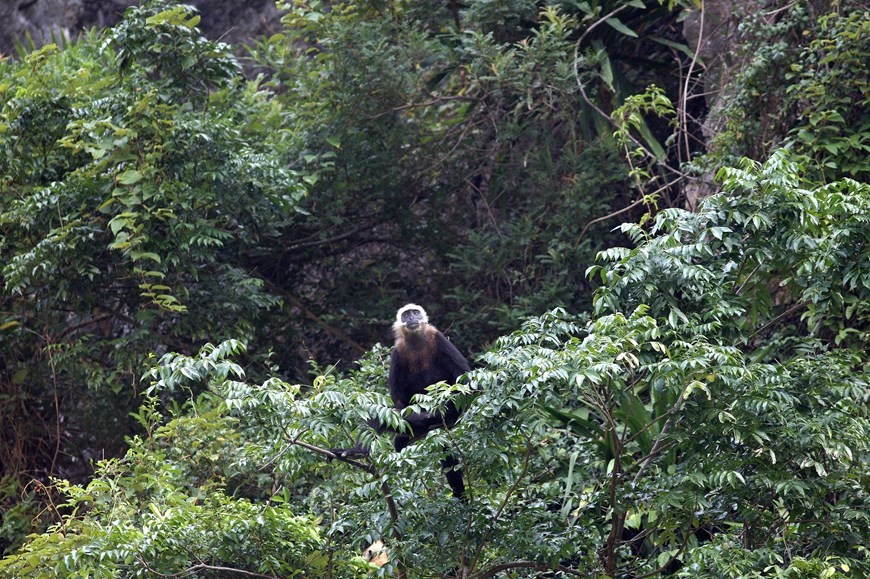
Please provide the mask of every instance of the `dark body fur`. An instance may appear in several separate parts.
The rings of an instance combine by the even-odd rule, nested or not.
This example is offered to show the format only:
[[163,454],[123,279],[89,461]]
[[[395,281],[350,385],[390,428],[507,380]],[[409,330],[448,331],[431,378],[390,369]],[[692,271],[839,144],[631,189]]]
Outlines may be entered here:
[[412,396],[425,393],[428,386],[443,381],[453,385],[460,376],[470,370],[469,364],[459,351],[439,330],[428,324],[425,330],[397,337],[396,343],[392,350],[388,387],[396,409],[403,409],[409,405]]
[[[442,381],[454,385],[459,377],[470,370],[469,363],[453,344],[436,328],[428,323],[428,319],[421,307],[410,304],[400,310],[394,325],[395,344],[392,350],[388,386],[395,409],[402,410],[409,406],[414,395],[426,393],[427,387]],[[460,412],[451,401],[443,414],[425,412],[405,414],[404,417],[410,428],[410,433],[397,434],[394,441],[395,450],[400,451],[414,440],[439,427],[451,428],[456,422]],[[454,496],[458,498],[464,498],[464,487],[463,474],[457,458],[447,454],[441,462]],[[411,315],[402,314],[410,308]]]

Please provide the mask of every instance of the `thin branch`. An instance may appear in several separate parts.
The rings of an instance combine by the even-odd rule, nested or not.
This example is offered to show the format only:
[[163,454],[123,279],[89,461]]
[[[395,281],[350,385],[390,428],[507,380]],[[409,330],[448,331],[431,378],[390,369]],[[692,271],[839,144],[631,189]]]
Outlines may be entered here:
[[[782,12],[790,9],[796,5],[800,3],[800,0],[793,0],[793,1],[782,7],[763,13],[764,15],[769,17],[774,16]],[[769,19],[768,23],[772,22]]]
[[605,416],[613,445],[613,465],[611,473],[610,490],[611,530],[606,541],[602,558],[608,575],[616,576],[616,544],[623,531],[626,517],[626,512],[619,513],[617,507],[617,486],[621,484],[624,474],[621,459],[623,448],[617,432],[617,424],[609,410],[605,408]]
[[[580,46],[588,33],[611,17],[630,5],[624,4],[606,15],[593,24],[583,33],[575,44],[574,50],[573,67],[574,76],[582,97],[588,106],[616,129],[620,128],[613,118],[594,103],[588,96],[580,79],[580,72],[578,67]],[[684,179],[695,180],[696,178],[686,174],[679,170],[671,166],[663,160],[659,160],[654,154],[628,131],[626,131],[626,136],[649,157],[656,160],[658,164],[674,174],[679,176]]]
[[50,468],[48,474],[55,475],[54,471],[60,451],[61,443],[61,421],[58,378],[56,365],[52,351],[53,342],[51,336],[41,334],[24,326],[20,326],[22,330],[35,336],[42,340],[46,343],[45,350],[48,360],[51,373],[53,396],[55,411],[55,447]]
[[108,319],[115,317],[115,313],[107,313],[95,317],[66,327],[57,337],[58,341],[62,339],[69,334],[81,329],[92,325],[96,325]]
[[298,436],[292,438],[288,436],[288,442],[293,445],[299,446],[323,456],[330,460],[335,460],[346,463],[364,471],[374,476],[377,475],[377,471],[371,466],[335,453],[330,450],[319,447],[303,441],[299,440]]
[[[309,247],[317,247],[326,245],[330,245],[336,242],[344,240],[361,232],[371,230],[377,225],[385,221],[384,217],[380,217],[370,221],[360,221],[360,225],[344,231],[331,237],[325,238],[319,238],[319,233],[315,233],[304,240],[293,242],[287,247],[287,251],[291,252]],[[355,220],[367,219],[373,217],[379,216],[379,212],[370,212],[368,214],[354,217]]]
[[[641,461],[639,469],[632,481],[632,484],[637,484],[645,469],[655,456],[659,454],[662,449],[662,444],[673,422],[673,416],[671,416],[664,425],[648,455]],[[668,413],[673,414],[677,412],[685,397],[687,389],[683,389],[680,395]]]
[[50,476],[55,474],[55,469],[61,446],[61,424],[60,403],[59,399],[57,371],[55,361],[51,350],[53,345],[49,342],[46,347],[46,351],[48,356],[52,379],[54,405],[55,407],[55,421],[56,433],[55,431],[56,444],[49,472]]
[[623,4],[610,12],[588,27],[575,43],[574,59],[575,71],[575,77],[577,72],[576,65],[579,48],[585,38],[589,33],[607,20],[611,18],[629,6],[628,4]]
[[369,120],[375,120],[379,118],[393,113],[411,109],[428,107],[451,101],[478,102],[478,97],[458,95],[451,96],[447,95],[441,96],[436,96],[427,101],[416,103],[411,103],[404,105],[393,107],[369,117]]
[[586,223],[586,224],[578,237],[577,242],[575,242],[575,247],[581,241],[589,227],[597,223],[602,222],[626,212],[646,201],[642,195],[639,199],[629,205],[609,214],[592,220]]
[[264,280],[270,291],[278,294],[285,298],[291,305],[299,309],[305,317],[311,320],[320,326],[329,334],[348,345],[360,355],[368,350],[364,346],[337,328],[324,321],[311,310],[297,297],[278,285],[268,280]]
[[185,570],[184,574],[176,575],[182,577],[185,575],[192,575],[201,570],[225,572],[266,579],[280,579],[278,576],[263,574],[234,568],[204,564],[197,564]]
[[697,61],[698,55],[701,49],[703,36],[705,11],[702,6],[700,13],[700,20],[698,32],[698,40],[697,45],[692,57],[686,76],[685,83],[683,87],[683,99],[681,105],[681,121],[684,138],[686,155],[686,160],[691,159],[691,149],[689,145],[688,134],[689,134],[688,127],[687,110],[686,97],[687,97],[694,67]]
[[659,193],[678,182],[682,178],[678,177],[659,188],[648,195],[644,195],[636,201],[627,206],[609,214],[592,220],[586,224],[575,242],[575,247],[578,245],[591,225],[604,221],[623,213],[626,212],[640,204],[644,203],[645,198]]
[[764,261],[760,260],[753,270],[752,270],[739,286],[734,291],[735,294],[739,295],[745,286],[751,278],[755,275],[762,265]]
[[764,332],[784,318],[801,309],[806,307],[806,303],[801,302],[792,306],[782,313],[777,316],[754,333],[749,339],[753,339],[760,334]]

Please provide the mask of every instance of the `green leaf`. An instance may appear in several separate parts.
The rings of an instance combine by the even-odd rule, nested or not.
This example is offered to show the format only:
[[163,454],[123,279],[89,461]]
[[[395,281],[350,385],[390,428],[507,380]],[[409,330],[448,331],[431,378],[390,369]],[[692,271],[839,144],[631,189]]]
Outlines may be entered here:
[[122,184],[127,185],[131,185],[136,183],[142,180],[143,176],[141,172],[137,170],[128,170],[123,172],[117,176],[117,181]]
[[600,66],[601,78],[611,90],[614,90],[613,81],[614,78],[610,59],[606,52],[602,50],[599,54],[600,60]]
[[161,263],[161,257],[155,253],[151,252],[135,251],[131,251],[130,256],[133,261],[137,261],[143,259],[148,259],[156,262],[157,263]]
[[110,229],[115,236],[123,229],[128,226],[129,223],[126,217],[122,215],[118,215],[111,220],[108,224]]
[[622,23],[617,17],[612,17],[605,20],[605,22],[613,28],[625,35],[630,37],[637,38],[638,36],[635,32]]

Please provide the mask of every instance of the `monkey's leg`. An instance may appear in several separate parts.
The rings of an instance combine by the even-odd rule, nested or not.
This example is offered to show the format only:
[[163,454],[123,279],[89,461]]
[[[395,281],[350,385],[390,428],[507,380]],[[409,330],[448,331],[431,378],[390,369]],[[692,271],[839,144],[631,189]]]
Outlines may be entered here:
[[397,452],[421,438],[434,429],[445,426],[445,420],[443,416],[437,414],[425,412],[413,413],[405,415],[404,418],[410,428],[410,432],[404,433],[398,433],[394,441],[394,446]]
[[454,497],[461,500],[465,501],[465,489],[462,469],[459,461],[453,455],[447,454],[441,461],[441,465],[453,494]]

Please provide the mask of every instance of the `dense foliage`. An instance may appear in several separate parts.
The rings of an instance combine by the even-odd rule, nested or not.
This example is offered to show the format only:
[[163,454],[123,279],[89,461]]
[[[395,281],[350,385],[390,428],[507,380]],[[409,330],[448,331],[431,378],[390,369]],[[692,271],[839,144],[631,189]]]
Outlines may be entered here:
[[784,145],[812,160],[810,167],[814,179],[835,180],[840,177],[865,178],[870,168],[867,161],[869,151],[867,107],[870,102],[870,88],[868,64],[870,53],[868,6],[866,2],[844,2],[834,11],[828,2],[811,2],[789,5],[787,10],[753,11],[750,5],[739,26],[741,50],[731,58],[740,64],[734,81],[724,89],[721,115],[724,119],[724,127],[713,139],[712,148],[714,152],[706,161],[733,164],[743,155],[758,159],[765,157],[773,150]]
[[[860,2],[797,5],[745,17],[741,29],[743,67],[725,90],[724,129],[700,158],[688,109],[700,64],[681,36],[680,21],[698,7],[680,2],[287,2],[284,32],[252,44],[242,65],[228,46],[200,37],[191,8],[160,0],[130,9],[121,25],[71,42],[24,50],[20,61],[0,61],[0,496],[0,577],[161,577],[547,576],[824,577],[870,575],[867,549],[870,506],[870,188],[867,183],[867,15]],[[387,323],[397,305],[420,301],[463,351],[476,356],[475,368],[459,385],[438,385],[416,402],[427,411],[457,400],[466,411],[453,431],[436,431],[399,453],[364,424],[371,416],[401,426],[385,392]],[[451,498],[438,462],[447,448],[462,460],[469,500]],[[690,212],[682,209],[685,186],[712,170],[718,189]],[[378,571],[358,555],[376,538],[387,542],[390,561]],[[370,457],[339,460],[327,449],[370,445]]]
[[128,20],[102,39],[94,35],[63,49],[51,44],[29,54],[22,63],[4,63],[0,85],[3,104],[0,119],[0,187],[0,248],[3,254],[0,341],[2,352],[0,415],[3,422],[0,460],[5,474],[47,481],[46,474],[81,475],[101,448],[117,454],[128,430],[126,414],[137,407],[142,363],[149,353],[196,348],[204,339],[251,338],[264,313],[278,301],[263,290],[263,280],[251,274],[247,260],[269,234],[291,218],[305,192],[300,177],[288,170],[272,140],[273,106],[254,84],[241,82],[235,59],[225,46],[203,39],[194,28],[197,18],[176,7],[158,14],[154,9],[133,9]]
[[[865,545],[870,481],[870,370],[866,358],[870,270],[867,248],[850,242],[870,236],[870,189],[852,180],[804,190],[799,167],[780,152],[767,163],[722,171],[726,193],[707,199],[696,214],[676,209],[659,213],[649,233],[626,225],[638,246],[607,251],[592,273],[603,278],[593,317],[578,320],[559,309],[525,323],[520,330],[499,340],[464,384],[439,388],[418,401],[423,409],[436,409],[452,396],[466,401],[465,417],[453,431],[435,433],[400,453],[362,424],[368,415],[399,423],[384,394],[371,388],[385,376],[385,350],[375,348],[347,378],[325,373],[308,389],[272,377],[259,385],[244,381],[244,371],[233,359],[242,347],[237,341],[207,347],[197,356],[166,355],[149,374],[152,395],[209,387],[165,422],[152,396],[138,414],[147,435],[134,439],[124,459],[103,462],[95,480],[85,487],[64,486],[68,499],[60,524],[0,565],[15,577],[41,569],[47,576],[195,572],[233,567],[279,577],[293,571],[335,576],[359,572],[352,554],[376,537],[389,537],[392,561],[385,571],[426,576],[462,569],[467,576],[488,577],[502,571],[549,570],[568,576],[676,573],[689,577],[830,576],[868,573]],[[466,504],[451,498],[438,471],[443,446],[461,455],[469,486]],[[373,444],[372,457],[363,461],[327,462],[328,447],[357,440]],[[777,284],[777,300],[770,299],[771,282],[781,280],[782,267],[798,274]]]

